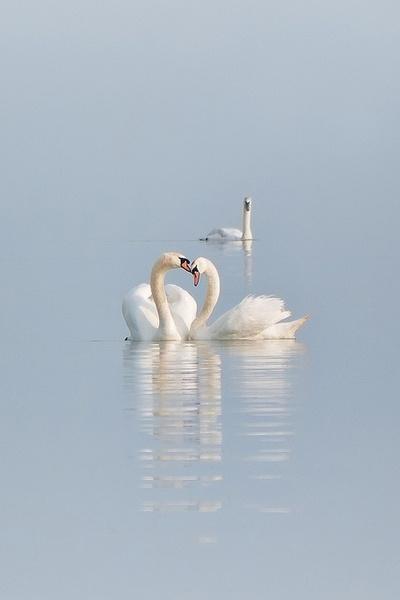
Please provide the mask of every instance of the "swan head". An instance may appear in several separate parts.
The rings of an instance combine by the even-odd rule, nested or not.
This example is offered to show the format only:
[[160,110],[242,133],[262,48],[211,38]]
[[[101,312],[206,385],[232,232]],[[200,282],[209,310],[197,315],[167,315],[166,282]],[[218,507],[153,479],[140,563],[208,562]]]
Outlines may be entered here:
[[207,270],[208,264],[208,260],[202,257],[199,257],[191,263],[191,272],[193,276],[193,282],[196,287],[199,283],[202,272],[203,273]]
[[251,208],[251,205],[252,201],[251,197],[245,197],[244,200],[244,209],[246,212],[250,212]]
[[186,258],[183,254],[176,252],[167,252],[162,255],[162,262],[169,268],[181,268],[190,273],[191,273],[190,259]]

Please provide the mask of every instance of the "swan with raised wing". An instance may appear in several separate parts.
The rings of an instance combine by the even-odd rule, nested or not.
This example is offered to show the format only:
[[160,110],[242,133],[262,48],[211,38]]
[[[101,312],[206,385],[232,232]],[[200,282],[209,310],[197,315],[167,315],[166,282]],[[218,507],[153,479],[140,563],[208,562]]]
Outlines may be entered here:
[[164,285],[165,275],[170,269],[181,268],[191,273],[190,260],[180,253],[174,252],[166,252],[160,256],[153,266],[151,273],[150,284],[142,283],[130,290],[123,299],[122,308],[123,315],[130,332],[129,340],[140,341],[171,340],[178,340],[187,339],[191,324],[197,313],[197,304],[193,297],[185,290],[179,286],[171,284]]
[[251,197],[245,197],[243,204],[243,231],[233,228],[222,228],[214,229],[207,234],[204,238],[200,238],[201,241],[214,241],[218,242],[233,241],[244,241],[253,239],[251,228],[251,217],[252,201]]
[[203,257],[199,257],[191,263],[194,285],[198,285],[202,273],[207,277],[207,292],[203,306],[191,325],[189,337],[196,340],[207,339],[231,340],[240,339],[294,339],[296,331],[304,324],[308,317],[306,316],[293,321],[282,321],[291,315],[290,311],[285,310],[284,303],[280,298],[268,296],[247,296],[237,305],[226,312],[208,327],[207,322],[213,311],[220,295],[220,281],[217,269],[211,261]]

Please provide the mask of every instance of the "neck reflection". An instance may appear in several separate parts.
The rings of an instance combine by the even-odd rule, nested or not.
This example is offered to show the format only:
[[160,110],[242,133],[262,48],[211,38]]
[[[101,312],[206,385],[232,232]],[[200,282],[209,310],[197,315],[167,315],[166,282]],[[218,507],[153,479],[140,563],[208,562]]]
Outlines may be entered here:
[[[267,513],[291,513],[291,501],[279,486],[279,481],[286,477],[294,431],[291,403],[292,393],[292,368],[304,350],[303,345],[295,341],[260,341],[254,342],[163,342],[148,344],[128,344],[124,350],[125,387],[132,405],[136,407],[137,423],[141,438],[139,454],[142,487],[146,496],[142,503],[142,510],[149,512],[179,512],[184,511],[219,512],[228,497],[231,507]],[[227,444],[223,460],[222,397],[224,396]],[[224,481],[225,473],[230,473],[229,481]]]
[[[126,350],[124,358],[126,372],[134,374],[131,389],[135,393],[141,432],[146,436],[146,447],[140,451],[140,461],[143,467],[142,486],[147,489],[168,489],[172,492],[168,501],[146,500],[143,504],[144,511],[184,511],[215,512],[221,508],[221,502],[215,495],[218,490],[213,489],[222,479],[220,468],[222,439],[221,426],[221,358],[208,345],[176,342],[162,342],[148,345],[131,345]],[[192,497],[195,489],[196,500],[183,500],[175,491],[186,489]]]

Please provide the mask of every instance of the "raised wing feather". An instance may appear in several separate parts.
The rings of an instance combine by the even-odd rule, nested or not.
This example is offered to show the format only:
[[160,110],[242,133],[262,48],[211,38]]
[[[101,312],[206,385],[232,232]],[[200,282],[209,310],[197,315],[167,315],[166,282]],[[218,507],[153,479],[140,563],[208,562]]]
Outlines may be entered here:
[[236,306],[222,315],[211,325],[207,329],[207,338],[212,339],[249,339],[259,336],[267,328],[290,316],[290,311],[284,310],[284,301],[278,298],[266,296],[247,296]]

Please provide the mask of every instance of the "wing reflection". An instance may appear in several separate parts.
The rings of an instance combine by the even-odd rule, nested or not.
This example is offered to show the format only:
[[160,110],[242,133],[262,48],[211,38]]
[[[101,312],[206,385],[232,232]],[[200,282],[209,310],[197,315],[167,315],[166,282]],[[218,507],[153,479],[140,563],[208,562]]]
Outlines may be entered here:
[[247,440],[241,457],[247,466],[249,501],[244,504],[246,508],[268,514],[287,514],[293,511],[288,504],[290,498],[281,498],[285,468],[291,457],[291,441],[294,434],[292,420],[291,393],[292,381],[289,370],[295,365],[295,361],[304,351],[304,347],[301,343],[291,340],[278,340],[274,341],[262,340],[258,342],[246,342],[231,344],[226,347],[226,353],[233,359],[235,367],[232,371],[232,387],[239,400],[239,411],[242,416],[237,434]]
[[[135,408],[139,433],[139,460],[143,493],[142,510],[149,512],[219,512],[229,498],[229,504],[267,514],[287,514],[292,512],[292,502],[287,490],[287,473],[290,465],[294,432],[292,400],[293,369],[304,350],[303,344],[290,340],[275,341],[261,340],[244,342],[165,342],[150,344],[127,344],[124,349],[124,375],[131,406]],[[226,426],[225,454],[222,462],[222,369],[223,373]],[[224,481],[225,473],[229,473],[228,481]]]
[[150,447],[142,448],[139,458],[143,468],[142,487],[148,489],[191,490],[191,494],[196,493],[196,500],[185,501],[180,498],[176,499],[146,501],[143,506],[144,511],[184,511],[215,512],[223,506],[220,500],[210,499],[209,495],[222,479],[220,471],[222,438],[221,425],[221,358],[208,344],[162,342],[148,345],[132,344],[126,347],[124,356],[126,381],[136,399],[141,431]]

